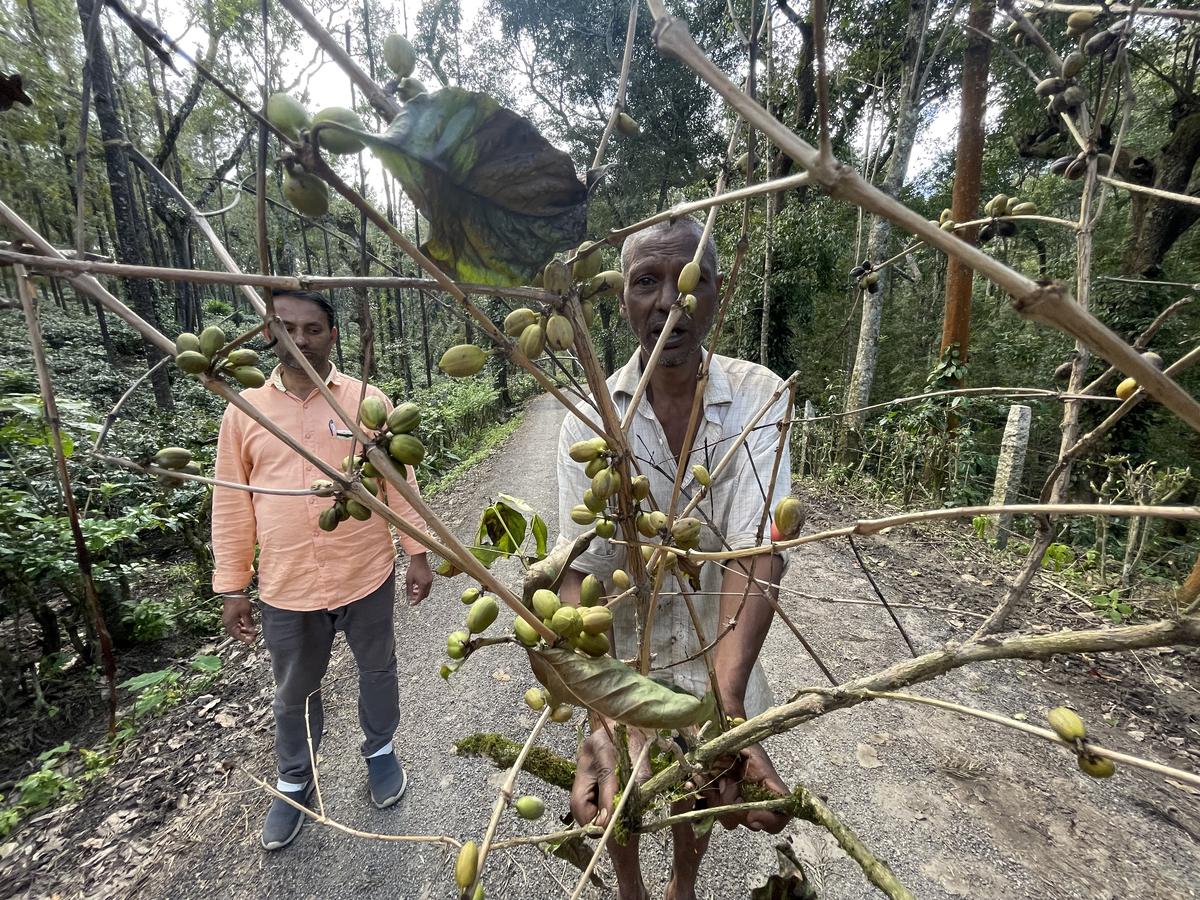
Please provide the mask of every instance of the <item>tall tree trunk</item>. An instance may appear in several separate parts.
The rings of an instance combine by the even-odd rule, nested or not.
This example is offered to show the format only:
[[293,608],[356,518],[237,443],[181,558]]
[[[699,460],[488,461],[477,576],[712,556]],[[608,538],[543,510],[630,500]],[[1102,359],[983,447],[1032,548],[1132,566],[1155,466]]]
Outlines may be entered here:
[[[1131,193],[1131,229],[1122,264],[1123,273],[1128,276],[1154,279],[1160,277],[1162,260],[1179,239],[1200,217],[1200,206],[1139,193]],[[1200,173],[1193,177],[1192,173],[1200,159],[1200,111],[1179,118],[1170,138],[1157,155],[1152,166],[1135,167],[1131,179],[1165,191],[1200,196]]]
[[[105,161],[113,207],[118,255],[122,263],[145,266],[150,260],[147,226],[135,202],[131,171],[124,147],[125,135],[115,103],[114,77],[110,60],[103,41],[97,41],[90,59],[89,71],[93,101],[104,142]],[[156,328],[160,327],[153,282],[147,279],[131,279],[126,281],[126,293],[131,307],[144,319]],[[166,368],[160,368],[150,376],[157,405],[164,410],[174,408]],[[147,366],[154,366],[164,354],[143,337],[143,345]],[[76,0],[82,28],[86,26],[96,0]]]
[[[959,222],[974,219],[979,208],[984,136],[984,121],[991,42],[984,36],[989,32],[994,14],[994,0],[972,0],[968,21],[967,45],[964,54],[959,129],[951,210],[952,220]],[[973,271],[955,256],[948,259],[943,332],[940,347],[942,359],[957,345],[960,363],[966,364],[969,345]],[[955,232],[964,241],[976,243],[978,226]],[[961,379],[955,379],[956,386],[961,384]]]
[[[894,143],[881,189],[890,196],[897,196],[905,181],[918,126],[920,106],[915,94],[921,64],[920,51],[929,0],[911,0],[902,52],[901,89],[897,107]],[[888,288],[889,272],[885,269],[880,272],[877,292],[863,291],[861,322],[854,364],[847,392],[845,410],[849,412],[868,405],[876,369],[884,298]],[[843,462],[848,462],[856,455],[866,417],[865,412],[851,412],[845,419],[840,439],[839,454]],[[874,217],[868,241],[868,257],[875,264],[887,258],[892,224],[887,219]]]
[[[765,367],[770,367],[768,339],[770,331],[772,272],[774,260],[774,220],[777,204],[778,192],[773,192],[767,196],[764,241],[764,261],[761,316],[759,342],[759,363]],[[773,16],[768,7],[766,18],[766,35],[767,87],[764,99],[769,105],[769,93],[773,84],[774,74],[774,53],[772,27]],[[771,144],[764,140],[764,156],[770,166],[771,154]],[[767,177],[772,176],[768,167]]]
[[770,367],[769,352],[769,341],[771,308],[772,274],[774,259],[774,242],[773,238],[774,216],[777,203],[778,191],[768,195],[767,202],[764,238],[765,242],[762,299],[762,310],[760,326],[759,357],[760,364],[766,367]]

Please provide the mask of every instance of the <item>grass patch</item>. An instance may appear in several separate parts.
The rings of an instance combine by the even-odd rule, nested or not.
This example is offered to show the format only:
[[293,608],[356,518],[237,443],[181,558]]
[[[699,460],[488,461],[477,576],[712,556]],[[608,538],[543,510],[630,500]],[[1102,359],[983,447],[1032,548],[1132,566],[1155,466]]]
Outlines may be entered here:
[[453,468],[430,486],[422,491],[424,497],[431,498],[443,492],[452,486],[471,469],[481,462],[492,449],[517,430],[523,419],[524,413],[523,409],[507,421],[484,429],[478,436],[476,449]]

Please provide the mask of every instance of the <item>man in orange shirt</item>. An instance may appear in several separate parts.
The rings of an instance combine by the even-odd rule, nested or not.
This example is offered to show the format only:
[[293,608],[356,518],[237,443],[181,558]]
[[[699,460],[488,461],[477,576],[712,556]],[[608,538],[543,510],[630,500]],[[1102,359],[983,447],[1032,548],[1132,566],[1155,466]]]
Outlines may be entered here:
[[[326,498],[260,493],[217,487],[213,499],[214,590],[224,596],[223,620],[229,635],[251,645],[256,633],[247,587],[253,579],[255,547],[259,549],[258,574],[263,640],[271,656],[276,693],[273,705],[279,789],[307,806],[313,793],[309,736],[314,756],[324,728],[320,684],[328,664],[335,632],[343,632],[359,669],[359,713],[371,800],[380,809],[396,804],[406,787],[406,776],[394,753],[392,738],[400,718],[393,623],[395,549],[387,522],[375,515],[365,521],[346,519],[331,533],[319,529],[318,516],[332,502]],[[337,468],[352,446],[350,433],[297,361],[281,351],[279,364],[263,387],[244,391],[241,395],[316,456]],[[215,478],[259,487],[288,489],[307,488],[322,473],[232,404],[225,411],[219,435]],[[345,410],[357,410],[362,383],[337,371],[329,357],[337,335],[334,310],[328,299],[316,292],[295,292],[274,297],[275,312],[297,346]],[[260,841],[265,850],[281,849],[295,839],[306,816],[276,797],[268,810]],[[427,597],[433,579],[422,544],[402,534],[400,542],[409,559],[404,593],[412,605]],[[424,531],[425,523],[404,499],[381,480],[381,497],[400,516]],[[390,403],[377,388],[368,386],[367,393]],[[407,478],[414,491],[417,486],[410,467]]]

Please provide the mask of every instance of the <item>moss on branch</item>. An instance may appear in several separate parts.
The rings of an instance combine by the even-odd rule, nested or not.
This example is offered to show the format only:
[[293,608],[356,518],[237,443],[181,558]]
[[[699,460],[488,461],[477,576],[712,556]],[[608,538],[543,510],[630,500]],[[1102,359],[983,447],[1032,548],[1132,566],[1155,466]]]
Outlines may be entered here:
[[[523,746],[497,733],[475,733],[455,743],[456,753],[463,756],[479,756],[489,758],[499,769],[511,769]],[[523,767],[524,771],[553,786],[569,791],[574,780],[576,768],[575,763],[540,747],[534,747],[530,751]]]

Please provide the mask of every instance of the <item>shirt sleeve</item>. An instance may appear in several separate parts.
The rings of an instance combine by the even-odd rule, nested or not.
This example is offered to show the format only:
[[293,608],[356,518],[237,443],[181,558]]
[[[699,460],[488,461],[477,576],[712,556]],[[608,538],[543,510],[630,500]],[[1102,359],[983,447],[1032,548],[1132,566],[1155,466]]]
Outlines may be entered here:
[[[236,592],[248,586],[254,575],[253,567],[257,530],[252,494],[246,491],[216,486],[213,493],[212,510],[212,544],[214,560],[212,586],[215,593]],[[243,484],[250,484],[250,467],[244,453],[244,417],[231,404],[225,410],[219,432],[214,476],[219,480]]]
[[[560,431],[557,456],[557,471],[559,506],[559,545],[572,542],[592,526],[576,524],[571,517],[572,509],[583,502],[583,494],[592,482],[585,474],[585,466],[572,460],[567,452],[574,442],[594,436],[594,432],[569,413],[564,419]],[[592,540],[591,547],[572,562],[571,568],[582,573],[606,577],[624,562],[624,547],[616,545],[609,540]]]
[[[768,489],[780,439],[779,426],[785,419],[791,395],[785,391],[760,420],[759,425],[749,436],[740,451],[735,466],[736,485],[733,490],[725,537],[733,551],[755,546],[758,542],[758,530],[764,507],[764,498]],[[791,492],[790,433],[783,443],[783,451],[773,490],[768,502],[771,509]],[[769,540],[770,517],[764,529],[764,539]]]
[[[427,525],[423,518],[396,489],[391,489],[386,479],[380,479],[380,485],[386,503],[397,515],[423,533],[427,533]],[[400,544],[405,553],[410,556],[426,553],[428,549],[419,541],[403,533],[399,533]],[[415,493],[420,497],[420,492],[415,476],[414,466],[406,466],[406,481]],[[382,392],[372,386],[369,392],[382,399],[389,414],[394,406]]]

